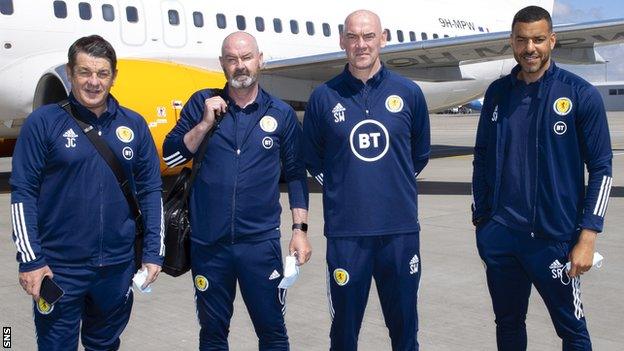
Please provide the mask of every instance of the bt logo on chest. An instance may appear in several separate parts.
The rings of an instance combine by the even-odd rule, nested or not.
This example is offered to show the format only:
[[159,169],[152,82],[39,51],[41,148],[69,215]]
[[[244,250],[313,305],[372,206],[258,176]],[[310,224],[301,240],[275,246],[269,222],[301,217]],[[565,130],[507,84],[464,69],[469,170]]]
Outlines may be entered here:
[[385,156],[389,148],[390,141],[388,132],[385,126],[377,120],[367,119],[356,124],[351,131],[350,136],[350,146],[353,153],[357,158],[366,162],[373,162],[378,160]]

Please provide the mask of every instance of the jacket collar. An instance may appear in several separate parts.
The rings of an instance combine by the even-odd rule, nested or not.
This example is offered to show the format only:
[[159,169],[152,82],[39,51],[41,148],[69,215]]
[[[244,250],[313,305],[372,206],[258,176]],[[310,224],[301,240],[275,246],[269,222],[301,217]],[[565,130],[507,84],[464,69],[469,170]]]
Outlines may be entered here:
[[85,121],[93,125],[97,124],[101,124],[115,116],[116,112],[119,107],[118,101],[110,94],[108,95],[107,100],[107,109],[102,114],[99,118],[92,112],[87,108],[80,103],[70,91],[68,99],[76,109],[78,113],[81,118],[85,119]]
[[[551,57],[550,67],[544,72],[544,74],[537,82],[539,85],[537,96],[539,98],[543,97],[551,83],[554,77],[557,73],[559,69]],[[514,86],[522,81],[517,78],[517,76],[521,69],[521,67],[518,63],[512,70],[510,76],[511,85]]]
[[258,93],[254,101],[250,104],[244,108],[240,108],[230,96],[228,91],[230,89],[228,84],[226,83],[223,89],[223,97],[226,102],[229,106],[237,111],[243,110],[246,111],[250,111],[271,102],[269,95],[263,90],[261,86],[258,86]]
[[383,80],[387,76],[389,71],[382,62],[380,70],[376,73],[364,83],[360,80],[352,75],[348,68],[348,64],[346,64],[342,74],[348,84],[353,88],[358,90],[364,87],[365,85],[373,87],[377,87]]

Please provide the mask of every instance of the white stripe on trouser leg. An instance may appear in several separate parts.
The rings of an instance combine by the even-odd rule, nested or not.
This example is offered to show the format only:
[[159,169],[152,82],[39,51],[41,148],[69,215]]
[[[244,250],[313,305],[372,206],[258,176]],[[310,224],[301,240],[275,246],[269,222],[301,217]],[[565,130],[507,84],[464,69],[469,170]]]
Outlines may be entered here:
[[602,202],[599,212],[598,216],[604,217],[609,199],[612,182],[612,178],[610,177],[609,177],[607,185],[605,189],[605,195]]
[[278,297],[279,301],[282,306],[281,311],[282,311],[282,315],[285,316],[286,310],[286,299],[287,289],[284,289],[278,288]]
[[576,277],[572,279],[573,298],[574,310],[574,314],[578,321],[579,320],[583,317],[584,317],[584,313],[582,309],[582,304],[580,296],[580,278]]
[[607,176],[603,176],[600,188],[598,197],[596,201],[595,207],[593,213],[594,215],[598,215],[599,209],[602,202],[602,198],[604,193],[605,186],[607,181]]
[[327,290],[328,306],[331,319],[333,321],[335,313],[333,306],[332,298],[331,293],[331,280],[329,271],[329,267],[326,267],[326,282]]
[[166,162],[180,155],[180,153],[181,152],[177,151],[176,152],[166,157],[163,157],[163,160]]
[[19,232],[18,223],[16,211],[16,204],[12,204],[11,206],[11,210],[12,220],[13,231],[15,238],[14,243],[23,263],[27,262],[27,255],[23,247],[22,246],[21,236]]
[[164,256],[165,255],[164,234],[164,213],[162,197],[161,196],[160,205],[160,250],[159,254],[160,256]]

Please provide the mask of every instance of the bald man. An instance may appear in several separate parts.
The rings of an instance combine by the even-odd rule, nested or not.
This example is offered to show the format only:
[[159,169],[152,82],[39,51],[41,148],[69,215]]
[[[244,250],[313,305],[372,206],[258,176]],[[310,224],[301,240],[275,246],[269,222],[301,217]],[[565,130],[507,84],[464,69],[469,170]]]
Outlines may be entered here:
[[[190,195],[191,248],[192,274],[196,290],[196,301],[200,327],[200,350],[228,350],[227,340],[237,281],[259,340],[259,350],[289,350],[289,345],[284,320],[286,290],[277,288],[283,274],[280,242],[280,196],[278,184],[282,168],[288,187],[289,200],[293,219],[293,230],[288,252],[297,256],[299,265],[309,261],[311,249],[307,236],[307,217],[308,193],[305,168],[300,155],[301,128],[292,107],[260,89],[257,81],[263,58],[254,37],[244,32],[235,32],[224,39],[220,60],[227,82],[223,90],[204,89],[194,93],[184,107],[179,121],[166,138],[163,148],[164,160],[170,168],[181,165],[194,158],[202,162]],[[195,155],[199,147],[211,128],[215,132],[209,140],[205,155]]]
[[327,245],[328,286],[332,319],[331,333],[331,350],[356,350],[359,331],[366,306],[372,278],[374,276],[393,350],[417,350],[417,294],[421,271],[419,253],[419,224],[417,214],[417,196],[416,177],[426,165],[430,151],[429,118],[423,94],[415,83],[388,70],[381,62],[378,55],[387,42],[378,16],[370,11],[361,10],[348,15],[339,44],[346,52],[348,63],[341,74],[316,89],[309,100],[304,120],[304,157],[308,171],[323,185],[324,216]]

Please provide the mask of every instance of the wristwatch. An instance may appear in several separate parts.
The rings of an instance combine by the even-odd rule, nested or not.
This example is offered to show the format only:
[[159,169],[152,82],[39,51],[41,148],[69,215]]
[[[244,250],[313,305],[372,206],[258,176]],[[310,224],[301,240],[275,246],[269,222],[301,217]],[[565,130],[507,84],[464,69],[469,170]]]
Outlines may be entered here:
[[292,226],[292,230],[298,229],[304,232],[307,232],[308,228],[308,224],[306,223],[294,223]]

